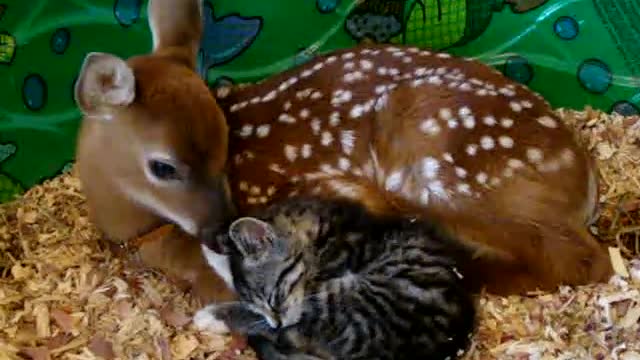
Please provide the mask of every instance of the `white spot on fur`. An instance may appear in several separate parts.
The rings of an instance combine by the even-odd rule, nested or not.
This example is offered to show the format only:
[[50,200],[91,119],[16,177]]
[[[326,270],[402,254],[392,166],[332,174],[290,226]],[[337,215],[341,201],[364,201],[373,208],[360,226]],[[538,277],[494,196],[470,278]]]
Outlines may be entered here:
[[284,111],[288,111],[291,107],[292,105],[291,101],[289,101],[287,100],[283,105],[283,107]]
[[355,67],[355,63],[351,61],[347,62],[345,62],[343,68],[346,70],[350,71],[354,69]]
[[473,90],[472,85],[466,82],[462,82],[464,83],[460,84],[459,89],[463,91],[469,91]]
[[373,64],[370,60],[362,59],[364,60],[360,60],[360,66],[363,70],[368,71],[372,69],[373,68]]
[[502,127],[506,128],[510,128],[513,126],[514,122],[514,120],[510,118],[502,118],[500,122]]
[[557,122],[552,117],[548,116],[542,116],[537,119],[537,122],[541,125],[548,128],[556,128],[557,126]]
[[490,116],[485,116],[483,119],[483,123],[486,125],[491,127],[496,125],[497,122],[494,116],[488,115]]
[[431,135],[435,135],[439,133],[440,131],[440,127],[437,122],[434,118],[430,118],[425,120],[421,123],[419,127],[420,131],[424,133],[425,134]]
[[386,178],[385,185],[385,189],[388,191],[397,191],[401,188],[404,178],[403,172],[399,170],[393,172]]
[[318,135],[320,133],[321,127],[321,121],[319,118],[315,118],[311,120],[310,124],[312,131],[314,135]]
[[504,135],[498,137],[498,143],[504,148],[512,148],[514,145],[514,141],[511,137]]
[[478,182],[480,184],[486,184],[486,183],[488,179],[488,175],[484,172],[480,172],[475,176],[476,182]]
[[340,176],[344,174],[343,172],[335,168],[328,164],[321,164],[320,166],[320,170],[328,175],[333,176]]
[[329,124],[333,127],[338,126],[340,123],[340,113],[337,111],[335,111],[331,113],[329,117]]
[[457,166],[456,168],[455,166],[455,172],[457,176],[461,178],[465,178],[467,175],[467,171],[463,168]]
[[321,137],[321,144],[324,146],[328,146],[333,142],[334,138],[332,134],[328,131],[323,131]]
[[277,190],[275,186],[269,186],[267,190],[267,195],[271,197],[272,196],[275,194],[276,190]]
[[351,166],[351,164],[350,160],[344,157],[341,157],[338,161],[338,168],[342,170],[343,171],[348,171]]
[[277,92],[274,90],[273,90],[268,93],[262,98],[262,102],[268,102],[273,100],[276,98]]
[[260,138],[264,138],[268,136],[270,132],[270,125],[268,124],[261,124],[263,125],[259,125],[256,129],[256,136]]
[[377,85],[375,88],[375,93],[379,95],[385,92],[387,87],[385,86],[387,85]]
[[360,104],[357,104],[353,106],[349,114],[351,118],[356,118],[360,117],[364,114],[365,110],[365,108],[364,106]]
[[311,157],[312,153],[312,146],[309,144],[306,144],[302,145],[300,153],[301,153],[302,158],[307,159]]
[[452,163],[454,162],[454,160],[451,153],[447,152],[446,151],[443,155],[443,159],[447,162]]
[[539,163],[543,158],[543,154],[541,149],[531,147],[526,150],[526,155],[528,160],[533,163]]
[[337,106],[348,102],[352,100],[352,95],[351,91],[347,90],[337,89],[339,90],[334,91],[332,100],[331,101],[332,105]]
[[450,109],[448,108],[440,108],[439,112],[438,113],[440,118],[444,120],[447,120],[452,119],[453,115]]
[[507,166],[511,167],[509,168],[518,169],[522,168],[526,165],[521,160],[513,158],[512,158],[507,161]]
[[421,77],[427,75],[428,69],[425,67],[421,67],[414,70],[414,72],[415,76]]
[[436,75],[435,75],[427,77],[427,81],[430,85],[431,84],[438,86],[443,84],[443,81],[441,77]]
[[436,56],[439,58],[444,58],[442,59],[451,58],[451,55],[447,53],[438,53]]
[[466,116],[462,119],[463,125],[464,127],[468,129],[473,129],[475,126],[475,119],[473,116],[469,115],[470,116]]
[[299,116],[304,119],[305,119],[306,117],[307,119],[310,114],[310,113],[309,109],[305,109],[307,108],[300,110]]
[[313,89],[308,88],[307,89],[301,90],[296,93],[296,97],[301,100],[307,98],[311,94],[312,90]]
[[483,88],[482,89],[478,89],[475,93],[477,95],[483,97],[483,96],[487,96],[488,94],[488,90],[487,90]]
[[570,149],[563,149],[560,154],[560,157],[563,162],[568,165],[572,164],[575,160],[575,153]]
[[278,118],[278,121],[284,123],[292,124],[296,122],[296,118],[286,113],[282,113]]
[[337,57],[335,56],[331,56],[326,59],[326,63],[330,64],[335,62],[337,59]]
[[352,52],[349,52],[342,54],[341,58],[345,60],[348,60],[354,58],[355,54]]
[[246,124],[242,126],[238,134],[239,134],[240,137],[245,138],[250,137],[253,132],[253,125],[249,124]]
[[446,189],[444,188],[443,184],[440,180],[437,180],[429,182],[428,187],[430,193],[440,198],[445,199],[448,197],[448,193]]
[[248,191],[249,187],[247,182],[245,181],[241,181],[239,184],[239,189],[244,192]]
[[459,109],[458,114],[461,117],[465,117],[471,115],[471,113],[472,113],[470,108],[466,106],[464,106]]
[[360,71],[352,71],[354,72],[346,73],[343,78],[345,82],[350,83],[360,80],[364,79],[364,74]]
[[524,108],[525,108],[529,109],[533,107],[533,103],[531,101],[527,100],[522,100],[520,103],[520,105]]
[[470,144],[468,145],[467,145],[465,150],[468,155],[473,156],[477,154],[478,146],[479,145],[474,144]]
[[494,187],[500,185],[501,182],[500,178],[496,177],[492,177],[489,184]]
[[513,101],[512,100],[509,104],[510,108],[515,112],[521,112],[522,110],[523,109],[521,104],[517,102]]
[[300,75],[302,78],[306,78],[312,75],[313,73],[314,72],[310,69],[305,69],[307,70],[302,71]]
[[313,100],[318,100],[323,97],[321,92],[316,90],[315,92],[314,90],[310,96],[310,98]]
[[516,95],[515,91],[511,90],[513,89],[505,88],[501,88],[497,91],[501,94],[508,97],[512,97]]
[[389,70],[385,67],[381,67],[377,69],[377,73],[382,76],[387,75],[388,71]]
[[471,195],[471,189],[469,184],[465,183],[460,183],[456,185],[456,188],[457,192],[466,195]]
[[427,157],[422,160],[422,174],[425,178],[429,179],[433,179],[437,177],[440,166],[438,160],[432,157]]
[[490,150],[494,148],[495,146],[495,142],[493,138],[485,135],[486,136],[482,136],[480,140],[480,146],[485,150]]
[[295,161],[298,156],[298,148],[295,146],[288,144],[284,146],[284,153],[286,158],[291,162]]
[[340,136],[340,140],[342,147],[343,152],[346,154],[351,154],[353,151],[355,144],[355,134],[353,130],[342,130]]
[[388,99],[388,95],[385,93],[383,94],[375,100],[375,105],[374,107],[375,111],[379,111],[386,106]]
[[285,170],[278,164],[274,163],[269,165],[269,170],[270,170],[277,173],[281,174],[285,174]]

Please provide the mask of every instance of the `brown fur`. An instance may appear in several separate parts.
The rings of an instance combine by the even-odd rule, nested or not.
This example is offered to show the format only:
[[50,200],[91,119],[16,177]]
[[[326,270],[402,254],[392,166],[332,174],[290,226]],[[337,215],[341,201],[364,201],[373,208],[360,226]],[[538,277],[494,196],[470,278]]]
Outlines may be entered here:
[[[324,163],[335,165],[341,153],[338,138],[333,147],[320,146],[310,134],[309,119],[292,124],[280,124],[275,120],[283,111],[284,102],[295,98],[297,90],[306,87],[323,90],[323,100],[307,104],[310,111],[327,125],[330,90],[340,88],[341,75],[329,71],[309,78],[295,89],[285,90],[275,101],[231,112],[234,104],[261,96],[312,64],[276,75],[257,85],[232,91],[216,101],[194,71],[196,42],[201,32],[165,2],[170,0],[150,0],[155,19],[163,19],[155,30],[159,40],[154,53],[127,60],[136,78],[136,98],[129,106],[110,106],[115,119],[109,122],[84,120],[80,136],[77,157],[82,182],[94,222],[113,239],[125,241],[168,220],[152,208],[138,205],[125,194],[117,178],[130,177],[129,184],[137,189],[150,188],[133,153],[129,149],[135,143],[153,144],[172,151],[197,174],[198,186],[182,190],[150,189],[155,199],[188,217],[201,230],[228,213],[207,191],[229,193],[240,214],[297,193],[319,193],[327,197],[354,197],[376,213],[403,213],[409,216],[428,216],[444,222],[458,237],[478,247],[478,260],[466,265],[469,283],[475,288],[486,286],[488,291],[499,294],[511,294],[540,289],[552,289],[561,284],[575,285],[604,280],[613,273],[604,251],[586,231],[586,222],[593,218],[597,196],[588,187],[588,174],[596,171],[592,158],[574,141],[572,132],[561,125],[553,129],[544,128],[531,119],[544,115],[557,119],[543,99],[524,95],[534,106],[522,112],[509,134],[515,141],[515,148],[481,152],[472,157],[465,155],[464,147],[481,136],[476,130],[444,129],[440,136],[425,140],[425,135],[416,130],[420,122],[443,107],[458,109],[461,103],[469,106],[475,114],[506,115],[505,98],[495,97],[481,98],[436,87],[427,91],[401,86],[391,93],[384,109],[350,124],[357,137],[350,159],[352,167],[360,169],[375,165],[373,177],[359,176],[345,171],[304,181],[305,174],[314,173]],[[456,163],[472,173],[484,168],[490,175],[500,173],[511,155],[521,157],[526,145],[538,146],[549,157],[557,156],[562,149],[569,148],[576,154],[572,165],[559,171],[542,173],[526,166],[495,189],[476,187],[479,197],[452,196],[450,201],[435,201],[424,207],[416,199],[383,190],[385,176],[395,169],[408,167],[430,153],[436,157],[446,151],[456,155]],[[148,265],[168,271],[178,269],[199,288],[220,282],[211,274],[199,252],[199,242],[184,234],[175,234],[172,240],[166,238],[166,256],[149,256]],[[471,75],[500,87],[509,81],[481,63],[432,57],[428,66],[462,67]],[[283,153],[284,143],[298,147],[313,142],[313,156],[293,163],[287,162]],[[257,126],[266,123],[273,125],[268,137],[243,139],[235,134],[246,124]],[[351,103],[366,100],[367,92],[375,83],[367,79],[355,90]],[[214,286],[205,297],[222,299],[230,296]],[[481,133],[496,136],[506,131],[497,127]],[[295,115],[303,106],[295,103],[289,111]],[[404,187],[412,192],[419,184],[408,182]],[[445,186],[453,186],[453,177],[444,177]],[[104,153],[106,146],[116,146],[114,152]],[[523,87],[515,87],[519,94],[528,94]],[[282,168],[282,173],[270,169],[275,164]],[[222,180],[226,169],[229,189]],[[419,65],[413,63],[405,65],[408,71]],[[336,52],[337,56],[358,48]],[[196,1],[183,0],[191,7]]]

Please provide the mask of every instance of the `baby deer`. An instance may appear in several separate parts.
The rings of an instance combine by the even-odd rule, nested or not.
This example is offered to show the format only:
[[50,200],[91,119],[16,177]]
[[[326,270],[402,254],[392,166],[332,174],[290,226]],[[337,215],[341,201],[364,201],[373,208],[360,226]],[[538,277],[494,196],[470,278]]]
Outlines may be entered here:
[[[432,218],[444,224],[452,233],[477,249],[476,260],[466,264],[467,281],[497,294],[513,294],[538,289],[551,290],[561,284],[575,285],[604,280],[613,273],[607,255],[586,230],[597,209],[598,183],[595,164],[543,98],[480,62],[412,47],[371,45],[331,52],[252,86],[239,89],[219,89],[214,96],[194,70],[202,28],[200,0],[150,0],[148,9],[153,39],[153,53],[124,60],[113,55],[94,53],[86,57],[76,89],[77,104],[85,115],[79,140],[77,156],[81,179],[95,223],[112,238],[125,240],[164,221],[176,223],[189,235],[166,244],[168,257],[185,267],[203,263],[202,257],[178,257],[199,242],[188,238],[212,231],[222,219],[237,211],[240,215],[288,196],[309,194],[356,200],[377,213],[399,213]],[[225,261],[212,251],[204,249],[210,261]]]

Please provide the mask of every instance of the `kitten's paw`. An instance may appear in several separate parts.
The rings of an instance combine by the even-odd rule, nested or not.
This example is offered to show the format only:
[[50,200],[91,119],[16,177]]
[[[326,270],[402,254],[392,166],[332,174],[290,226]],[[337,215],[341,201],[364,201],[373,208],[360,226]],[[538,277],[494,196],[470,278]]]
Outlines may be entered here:
[[215,317],[215,305],[210,305],[203,308],[196,312],[193,318],[193,323],[196,328],[201,331],[207,331],[212,332],[218,334],[227,334],[230,332],[229,329],[225,323]]

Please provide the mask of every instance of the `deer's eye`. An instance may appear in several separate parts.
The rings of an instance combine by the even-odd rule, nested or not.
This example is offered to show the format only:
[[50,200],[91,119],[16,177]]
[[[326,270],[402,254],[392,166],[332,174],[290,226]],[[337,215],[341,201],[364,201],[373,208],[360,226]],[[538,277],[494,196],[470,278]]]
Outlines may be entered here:
[[151,173],[159,180],[166,181],[177,180],[181,180],[179,175],[175,166],[167,162],[159,160],[150,160],[148,165]]

